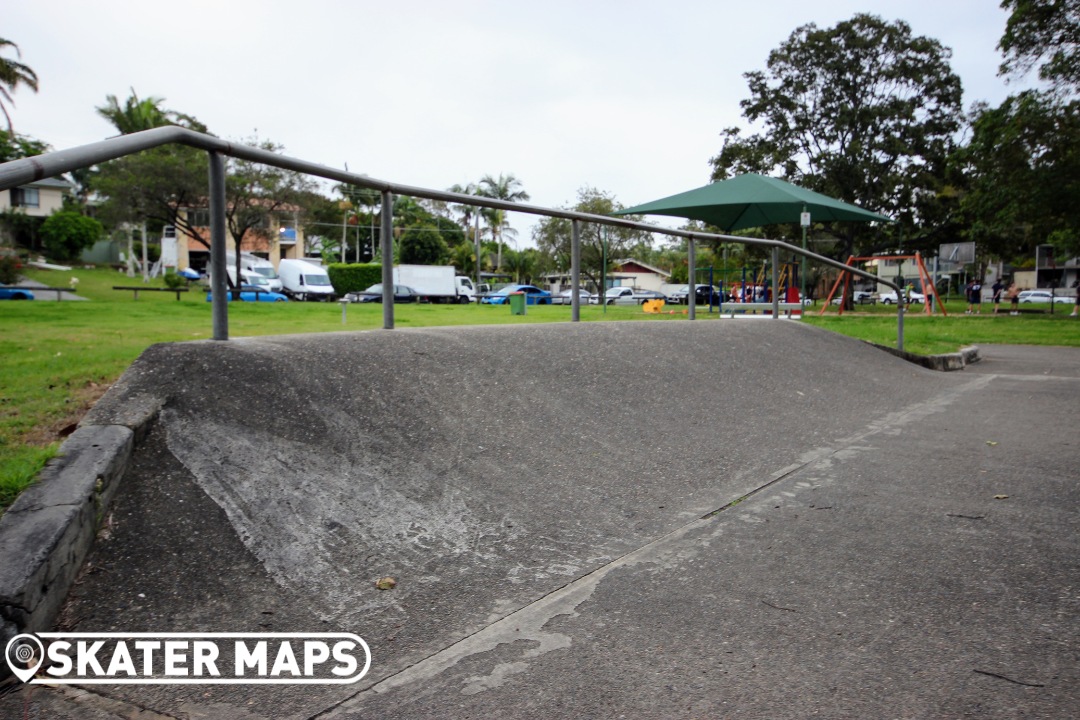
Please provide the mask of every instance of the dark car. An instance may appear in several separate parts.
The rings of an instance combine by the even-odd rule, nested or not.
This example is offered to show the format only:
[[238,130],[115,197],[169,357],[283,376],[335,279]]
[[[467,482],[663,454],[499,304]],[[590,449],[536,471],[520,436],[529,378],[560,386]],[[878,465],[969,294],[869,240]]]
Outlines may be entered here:
[[701,305],[716,305],[720,304],[723,298],[718,288],[707,285],[698,285],[695,290],[695,303]]
[[[349,302],[370,303],[368,302],[383,303],[383,285],[380,283],[371,286],[363,291],[346,294],[346,298]],[[394,303],[409,303],[420,302],[422,297],[418,292],[409,286],[401,285],[393,285]]]

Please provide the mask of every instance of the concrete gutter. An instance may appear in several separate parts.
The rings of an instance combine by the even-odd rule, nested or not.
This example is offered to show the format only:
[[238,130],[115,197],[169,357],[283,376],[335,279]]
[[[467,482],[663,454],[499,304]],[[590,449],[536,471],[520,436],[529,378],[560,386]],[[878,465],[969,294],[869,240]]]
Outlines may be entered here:
[[957,352],[937,355],[920,355],[879,344],[867,341],[867,343],[910,362],[932,370],[948,372],[949,371],[962,370],[968,365],[978,362],[980,358],[978,346],[970,346],[962,348]]
[[[49,461],[34,484],[24,491],[0,518],[0,556],[5,560],[0,566],[0,646],[19,633],[48,631],[54,627],[59,612],[89,553],[137,444],[142,439],[157,416],[158,406],[132,410],[130,425],[91,425],[78,428],[61,446],[58,456]],[[10,674],[6,663],[0,663],[0,679]]]

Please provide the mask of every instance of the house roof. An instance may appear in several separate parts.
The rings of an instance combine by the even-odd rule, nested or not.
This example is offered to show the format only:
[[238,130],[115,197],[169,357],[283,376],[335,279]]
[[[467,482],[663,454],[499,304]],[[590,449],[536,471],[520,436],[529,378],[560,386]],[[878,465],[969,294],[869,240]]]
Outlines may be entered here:
[[73,184],[61,178],[45,178],[25,184],[23,187],[32,187],[41,188],[46,187],[51,188],[55,188],[63,190],[69,190],[73,188]]
[[613,264],[621,268],[625,266],[633,264],[649,272],[665,277],[669,276],[670,272],[665,271],[638,260],[634,259],[621,259],[619,260],[615,260]]

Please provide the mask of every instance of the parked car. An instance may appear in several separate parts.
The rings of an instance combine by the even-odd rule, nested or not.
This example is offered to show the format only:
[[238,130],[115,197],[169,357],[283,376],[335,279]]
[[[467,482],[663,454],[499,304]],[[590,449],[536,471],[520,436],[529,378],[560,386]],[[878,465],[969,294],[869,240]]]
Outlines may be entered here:
[[[367,303],[383,303],[383,285],[379,283],[373,285],[362,291],[345,294],[345,299],[350,302]],[[393,285],[394,303],[410,303],[421,302],[423,298],[415,289],[404,285]]]
[[610,305],[614,304],[623,305],[643,304],[645,302],[658,299],[668,301],[668,297],[658,291],[634,289],[629,287],[609,287],[604,294],[604,300],[605,304]]
[[[898,302],[896,291],[886,292],[880,293],[879,298],[881,303],[887,305],[895,304]],[[911,290],[908,294],[908,300],[909,304],[922,303],[925,301],[925,295]]]
[[1019,303],[1050,303],[1051,301],[1056,304],[1071,304],[1075,303],[1075,297],[1071,296],[1052,293],[1048,290],[1026,290],[1020,292],[1018,298]]
[[[723,298],[719,289],[707,284],[696,284],[695,291],[696,304],[711,304],[719,304]],[[666,297],[669,302],[675,304],[687,304],[687,298],[689,294],[689,284],[678,288]]]
[[[572,304],[572,289],[567,289],[553,295],[552,300],[553,304],[569,305]],[[598,302],[598,299],[585,289],[579,289],[579,301],[581,305]]]
[[[853,304],[876,304],[878,300],[874,297],[873,293],[866,291],[853,291]],[[832,299],[832,304],[839,305],[842,299],[839,297]],[[895,297],[895,292],[890,294]],[[913,302],[921,302],[921,300],[917,301],[913,300]],[[918,293],[912,293],[912,295],[916,295]],[[891,302],[895,302],[894,298]]]
[[553,299],[551,293],[531,285],[522,285],[512,284],[504,287],[495,292],[490,294],[483,298],[481,302],[487,304],[505,304],[509,302],[509,295],[520,292],[526,294],[526,305],[549,305],[553,303]]
[[[285,302],[289,300],[284,294],[270,291],[258,286],[245,284],[240,286],[240,300],[248,302]],[[207,303],[212,301],[212,293],[208,292],[206,296]],[[233,298],[235,291],[227,292],[230,302]]]
[[6,285],[0,285],[0,300],[34,300],[35,296],[31,291],[20,288],[12,288]]

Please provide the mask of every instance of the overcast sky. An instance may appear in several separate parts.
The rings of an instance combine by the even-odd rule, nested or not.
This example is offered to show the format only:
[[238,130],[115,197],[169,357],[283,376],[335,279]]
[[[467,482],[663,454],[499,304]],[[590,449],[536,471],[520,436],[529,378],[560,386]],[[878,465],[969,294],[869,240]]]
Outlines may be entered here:
[[[196,116],[220,137],[237,140],[258,136],[284,145],[289,155],[395,182],[440,189],[477,180],[485,174],[514,173],[537,205],[561,206],[573,203],[579,188],[589,185],[611,193],[626,206],[706,185],[723,129],[736,124],[748,130],[738,103],[748,95],[743,73],[764,68],[767,55],[801,25],[812,22],[824,29],[861,11],[908,22],[915,34],[933,37],[952,50],[952,67],[963,81],[965,109],[978,99],[998,103],[1011,90],[995,73],[1001,58],[995,48],[1007,19],[997,0],[762,0],[732,3],[719,0],[606,1],[578,0],[479,0],[386,2],[314,0],[264,1],[54,0],[5,4],[2,37],[15,42],[39,78],[39,93],[18,88],[13,115],[16,129],[61,149],[102,139],[115,133],[93,110],[111,93],[125,100],[133,86],[140,96],[165,97],[164,107]],[[518,213],[511,220],[525,242],[534,220]]]

